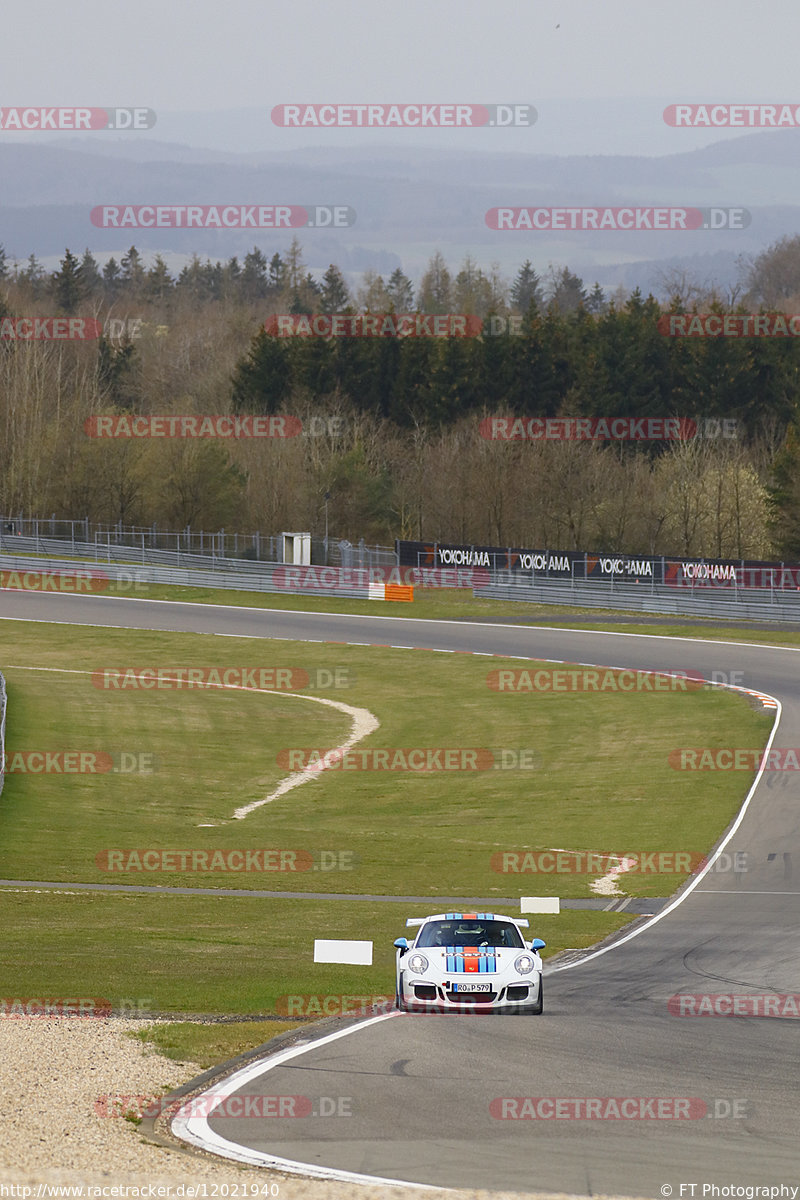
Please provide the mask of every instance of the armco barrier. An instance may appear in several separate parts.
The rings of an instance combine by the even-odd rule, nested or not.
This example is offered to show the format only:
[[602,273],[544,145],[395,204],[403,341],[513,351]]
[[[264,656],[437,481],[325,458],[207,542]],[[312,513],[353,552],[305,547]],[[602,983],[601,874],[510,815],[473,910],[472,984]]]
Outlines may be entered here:
[[[797,592],[784,592],[755,589],[739,590],[736,595],[716,590],[684,592],[660,585],[653,588],[611,581],[606,583],[577,581],[567,584],[560,581],[543,582],[533,585],[523,582],[509,584],[506,572],[503,581],[472,589],[474,597],[657,614],[716,618],[753,619],[800,623],[800,600]],[[352,586],[353,571],[331,567],[318,569],[330,583],[323,586],[287,587],[273,577],[283,568],[277,563],[269,572],[262,569],[255,573],[160,567],[131,564],[124,568],[102,564],[87,564],[68,559],[31,558],[0,554],[0,571],[37,572],[59,572],[73,576],[82,570],[106,574],[110,580],[120,578],[128,583],[128,590],[137,582],[283,594],[293,594],[363,599],[380,599],[379,590],[368,583]],[[392,599],[390,586],[385,598]]]
[[531,585],[523,582],[512,584],[506,582],[473,588],[473,595],[480,598],[517,601],[549,605],[558,604],[567,606],[697,617],[767,620],[777,622],[800,622],[800,601],[795,593],[770,593],[769,589],[750,589],[738,592],[736,597],[715,591],[680,593],[669,587],[658,586],[653,589],[610,581],[606,583],[574,581],[570,584],[554,581]]
[[[392,599],[413,600],[413,588],[401,588],[402,595],[386,595],[392,589],[383,583],[371,585],[364,570],[364,582],[353,582],[355,570],[334,567],[316,568],[316,575],[326,581],[318,586],[287,587],[282,581],[286,568],[281,564],[261,564],[258,571],[226,571],[206,569],[162,567],[130,563],[123,567],[101,563],[89,563],[68,559],[38,557],[34,558],[0,553],[0,572],[17,572],[21,577],[21,590],[30,590],[103,592],[106,578],[110,589],[114,581],[119,581],[121,591],[130,593],[137,583],[152,583],[233,590],[377,600]],[[56,578],[49,587],[37,587],[35,576],[92,577],[104,586],[68,586],[61,589]],[[26,586],[25,575],[30,576],[30,583]]]
[[5,765],[5,734],[6,712],[7,697],[5,680],[1,672],[0,675],[0,795],[4,787]]

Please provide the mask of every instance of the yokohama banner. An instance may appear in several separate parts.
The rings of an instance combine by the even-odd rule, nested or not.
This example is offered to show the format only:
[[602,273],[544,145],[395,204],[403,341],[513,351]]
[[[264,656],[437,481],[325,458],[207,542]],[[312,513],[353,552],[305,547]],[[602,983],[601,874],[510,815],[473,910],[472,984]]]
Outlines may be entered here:
[[478,569],[495,573],[510,573],[535,579],[591,580],[649,584],[691,589],[704,588],[756,588],[794,591],[800,588],[800,563],[781,563],[753,560],[721,560],[656,556],[634,556],[602,552],[568,551],[420,541],[396,540],[396,549],[400,567]]
[[556,578],[582,577],[585,553],[520,549],[504,547],[456,544],[441,542],[402,541],[398,539],[396,546],[400,566],[428,568],[459,568],[534,573]]

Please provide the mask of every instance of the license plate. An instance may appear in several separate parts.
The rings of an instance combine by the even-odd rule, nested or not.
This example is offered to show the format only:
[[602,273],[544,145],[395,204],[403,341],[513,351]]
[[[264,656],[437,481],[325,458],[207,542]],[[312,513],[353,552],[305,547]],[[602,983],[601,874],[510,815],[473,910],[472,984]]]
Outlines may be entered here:
[[452,983],[452,991],[463,993],[482,993],[491,991],[491,986],[489,982],[481,983],[463,982],[465,983]]

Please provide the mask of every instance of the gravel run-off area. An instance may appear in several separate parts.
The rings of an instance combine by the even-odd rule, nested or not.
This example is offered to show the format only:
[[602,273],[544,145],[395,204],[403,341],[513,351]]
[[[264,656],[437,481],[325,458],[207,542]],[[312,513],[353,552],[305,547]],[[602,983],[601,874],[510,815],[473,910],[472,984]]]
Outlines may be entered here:
[[187,1150],[148,1143],[135,1123],[120,1116],[104,1116],[104,1097],[161,1095],[195,1078],[203,1069],[195,1064],[171,1061],[126,1034],[152,1023],[143,1020],[13,1017],[0,1017],[0,1199],[45,1200],[71,1196],[78,1200],[155,1200],[181,1200],[193,1195],[198,1200],[235,1200],[235,1196],[255,1198],[255,1184],[261,1196],[275,1195],[280,1200],[420,1200],[444,1196],[457,1200],[510,1200],[512,1193],[444,1190],[405,1186],[368,1185],[307,1179],[244,1166]]

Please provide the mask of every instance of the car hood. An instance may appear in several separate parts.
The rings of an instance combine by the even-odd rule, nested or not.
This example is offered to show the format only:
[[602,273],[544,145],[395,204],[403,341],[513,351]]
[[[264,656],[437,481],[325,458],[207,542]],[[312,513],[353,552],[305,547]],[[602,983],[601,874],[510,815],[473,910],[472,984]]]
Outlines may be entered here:
[[431,964],[448,974],[479,974],[496,973],[504,970],[513,963],[518,956],[526,951],[521,948],[513,949],[505,948],[452,946],[442,947],[423,948],[420,952],[426,956]]

